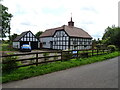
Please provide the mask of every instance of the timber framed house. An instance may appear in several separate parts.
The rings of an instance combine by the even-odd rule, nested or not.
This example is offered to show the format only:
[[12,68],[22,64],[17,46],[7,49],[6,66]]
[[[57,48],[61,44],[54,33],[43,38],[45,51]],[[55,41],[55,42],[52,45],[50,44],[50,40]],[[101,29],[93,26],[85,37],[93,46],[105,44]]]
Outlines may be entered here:
[[60,50],[64,50],[68,49],[73,50],[88,49],[90,49],[92,46],[92,38],[87,32],[80,28],[74,27],[74,21],[73,23],[72,18],[71,16],[71,21],[68,22],[68,25],[63,25],[63,26],[51,29],[49,29],[42,33],[39,38],[40,42],[41,42],[40,47],[41,48],[56,49]]

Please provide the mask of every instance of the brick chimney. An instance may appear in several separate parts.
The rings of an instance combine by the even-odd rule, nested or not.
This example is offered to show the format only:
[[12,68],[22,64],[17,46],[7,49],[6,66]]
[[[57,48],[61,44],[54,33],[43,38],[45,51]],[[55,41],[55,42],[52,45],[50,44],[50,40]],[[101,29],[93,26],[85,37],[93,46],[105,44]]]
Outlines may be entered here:
[[72,26],[73,28],[74,24],[74,21],[73,23],[72,18],[71,16],[71,21],[68,22],[68,26]]

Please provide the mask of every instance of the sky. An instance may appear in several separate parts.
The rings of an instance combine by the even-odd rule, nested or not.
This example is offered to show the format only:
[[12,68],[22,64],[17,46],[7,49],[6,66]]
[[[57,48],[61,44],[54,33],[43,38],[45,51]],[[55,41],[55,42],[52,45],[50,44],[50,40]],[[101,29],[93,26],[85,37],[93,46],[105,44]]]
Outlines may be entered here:
[[111,27],[113,25],[118,26],[118,4],[119,0],[3,0],[1,3],[7,7],[8,7],[8,12],[12,14],[13,16],[11,20],[11,34],[15,33],[20,34],[25,31],[31,30],[35,35],[38,31],[44,31],[47,29],[59,27],[63,25],[68,25],[68,21],[70,21],[71,15],[72,12],[72,18],[74,22],[74,26],[80,28],[81,28],[90,34],[93,38],[93,39],[102,38],[106,28],[109,26]]

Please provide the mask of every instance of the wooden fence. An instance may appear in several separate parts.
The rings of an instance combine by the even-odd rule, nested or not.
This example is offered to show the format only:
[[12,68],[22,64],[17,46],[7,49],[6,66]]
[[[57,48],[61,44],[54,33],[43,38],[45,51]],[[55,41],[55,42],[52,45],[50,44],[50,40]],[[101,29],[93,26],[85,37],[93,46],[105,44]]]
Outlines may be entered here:
[[[38,64],[48,63],[51,62],[60,61],[69,60],[73,58],[89,57],[97,55],[107,54],[111,52],[111,51],[103,49],[102,50],[94,49],[87,49],[85,50],[76,50],[62,51],[61,49],[61,51],[41,52],[36,52],[24,53],[20,54],[6,55],[0,56],[1,59],[2,57],[2,59],[7,57],[11,57],[15,56],[19,57],[16,61],[15,59],[15,62],[22,62],[27,61],[27,62],[20,65],[15,68],[18,68],[27,66],[34,65],[38,66]],[[4,62],[1,64],[7,64],[10,62]],[[48,55],[44,56],[46,55],[43,55],[47,53],[49,53],[49,55]],[[28,61],[33,61],[32,63],[28,63]],[[19,56],[23,57],[24,58],[20,58]],[[30,57],[32,54],[33,56],[30,58]],[[27,58],[24,57],[27,55]]]

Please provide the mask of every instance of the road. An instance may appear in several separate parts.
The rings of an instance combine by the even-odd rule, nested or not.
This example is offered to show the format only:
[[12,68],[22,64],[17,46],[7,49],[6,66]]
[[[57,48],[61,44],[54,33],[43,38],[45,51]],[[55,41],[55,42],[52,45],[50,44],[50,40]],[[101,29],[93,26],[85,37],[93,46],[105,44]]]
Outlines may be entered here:
[[77,67],[52,73],[40,76],[34,77],[31,78],[18,81],[11,82],[9,83],[3,84],[3,88],[118,88],[118,57],[108,60],[87,65]]

